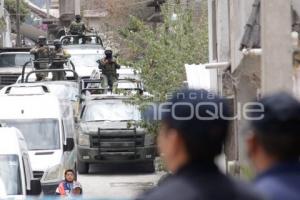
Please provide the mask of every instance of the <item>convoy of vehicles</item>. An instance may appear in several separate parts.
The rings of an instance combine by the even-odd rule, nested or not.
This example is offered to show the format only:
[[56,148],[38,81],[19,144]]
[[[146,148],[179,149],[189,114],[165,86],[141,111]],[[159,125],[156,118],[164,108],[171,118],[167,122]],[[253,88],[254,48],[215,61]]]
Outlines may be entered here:
[[7,198],[5,197],[14,198],[19,197],[27,195],[39,195],[41,192],[41,185],[40,180],[34,178],[32,173],[31,164],[29,160],[29,156],[26,143],[24,138],[22,134],[18,129],[14,128],[4,127],[0,127],[0,137],[2,138],[0,141],[0,181],[2,190],[1,198]]
[[[42,188],[44,194],[53,195],[58,184],[63,180],[65,169],[71,169],[82,174],[88,173],[90,164],[94,163],[99,164],[110,163],[115,164],[122,163],[141,164],[144,171],[154,172],[155,146],[154,137],[138,125],[142,119],[141,114],[137,106],[128,103],[129,96],[136,93],[143,94],[143,86],[141,81],[132,69],[125,67],[119,69],[120,78],[114,85],[113,91],[108,89],[105,77],[98,68],[98,61],[104,57],[104,50],[101,38],[95,34],[82,38],[73,38],[76,36],[63,36],[61,40],[66,50],[71,54],[70,62],[66,63],[65,69],[58,69],[67,75],[65,80],[52,80],[52,75],[57,69],[37,70],[33,68],[34,63],[43,61],[35,60],[29,53],[29,49],[1,49],[0,54],[0,123],[4,124],[9,128],[0,128],[0,133],[6,140],[0,140],[0,195],[15,195],[38,194]],[[48,76],[42,81],[36,82],[35,73],[45,72]],[[8,170],[10,177],[9,181],[3,170]]]

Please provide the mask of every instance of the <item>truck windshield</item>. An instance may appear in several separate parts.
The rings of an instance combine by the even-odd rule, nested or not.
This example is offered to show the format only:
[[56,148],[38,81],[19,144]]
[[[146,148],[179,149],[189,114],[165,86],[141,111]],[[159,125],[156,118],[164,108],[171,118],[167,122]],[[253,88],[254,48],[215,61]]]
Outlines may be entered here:
[[0,155],[0,181],[2,181],[5,187],[5,191],[7,195],[20,195],[22,194],[22,190],[20,172],[19,160],[17,155]]
[[105,100],[101,101],[96,101],[88,105],[87,106],[83,115],[83,121],[87,122],[96,121],[121,121],[136,120],[140,120],[140,113],[136,106],[124,103],[123,101],[116,101]]
[[29,150],[56,150],[60,148],[60,142],[59,125],[58,120],[52,119],[34,119],[26,120],[28,119],[24,120],[12,120],[2,121],[6,124],[11,127],[15,127],[21,131],[26,141]]
[[[23,66],[28,60],[29,62],[32,56],[29,54],[0,54],[0,68],[5,67],[18,67]],[[30,63],[29,65],[31,65]]]
[[70,58],[73,63],[74,63],[75,67],[98,67],[98,65],[97,61],[101,59],[100,55],[98,54],[72,54],[71,58]]

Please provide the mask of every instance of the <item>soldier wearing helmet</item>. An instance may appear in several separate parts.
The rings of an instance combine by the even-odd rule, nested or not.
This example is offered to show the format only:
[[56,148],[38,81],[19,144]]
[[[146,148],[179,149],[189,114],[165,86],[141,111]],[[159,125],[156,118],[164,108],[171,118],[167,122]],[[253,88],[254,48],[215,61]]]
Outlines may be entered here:
[[[47,69],[48,67],[47,59],[49,60],[50,55],[50,51],[48,46],[47,44],[47,40],[45,36],[39,36],[38,38],[37,45],[33,48],[30,51],[31,54],[33,54],[36,62],[34,64],[34,68],[37,70]],[[36,73],[36,80],[39,81],[43,80],[44,79],[48,76],[48,73],[44,72],[40,72],[42,73]]]
[[[64,63],[65,63],[67,59],[71,57],[69,53],[65,50],[62,48],[62,44],[60,40],[54,40],[54,48],[55,46],[53,53],[54,61],[51,67],[53,69],[64,69]],[[53,80],[63,80],[65,77],[65,73],[63,72],[53,72]]]
[[107,77],[108,85],[112,90],[112,88],[114,83],[118,78],[117,69],[120,69],[120,65],[116,63],[118,62],[113,58],[113,52],[110,48],[106,48],[105,53],[105,57],[99,61],[99,69],[103,70],[102,71],[102,74],[106,76]]
[[69,29],[70,29],[70,34],[73,35],[77,36],[77,37],[74,42],[77,43],[78,43],[79,38],[83,38],[84,34],[84,33],[86,30],[85,24],[81,21],[81,17],[80,15],[76,15],[75,17],[75,21],[72,22]]

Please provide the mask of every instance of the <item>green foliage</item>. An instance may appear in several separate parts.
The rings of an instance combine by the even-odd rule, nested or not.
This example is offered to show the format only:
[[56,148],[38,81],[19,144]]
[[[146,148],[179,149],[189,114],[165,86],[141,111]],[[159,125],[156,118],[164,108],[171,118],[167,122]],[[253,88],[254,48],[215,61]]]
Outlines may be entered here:
[[[196,21],[193,15],[192,10],[188,9],[181,4],[168,3],[164,4],[162,11],[164,22],[156,26],[149,26],[137,18],[132,16],[130,18],[130,22],[126,28],[118,31],[128,45],[131,52],[131,57],[122,64],[131,66],[140,72],[143,81],[148,92],[155,96],[145,99],[140,97],[135,99],[137,104],[143,105],[147,102],[162,102],[166,101],[169,93],[183,86],[183,82],[186,78],[184,65],[188,64],[203,63],[207,62],[208,56],[208,30],[207,7],[206,1],[202,1],[201,19]],[[150,132],[156,131],[157,127],[150,127]],[[176,20],[173,19],[176,15]]]
[[[18,1],[14,0],[5,0],[5,4],[4,5],[7,10],[10,14],[13,20],[16,20],[17,7],[16,2]],[[29,10],[26,3],[22,0],[20,2],[20,16],[21,22],[24,22],[26,17],[29,13]]]

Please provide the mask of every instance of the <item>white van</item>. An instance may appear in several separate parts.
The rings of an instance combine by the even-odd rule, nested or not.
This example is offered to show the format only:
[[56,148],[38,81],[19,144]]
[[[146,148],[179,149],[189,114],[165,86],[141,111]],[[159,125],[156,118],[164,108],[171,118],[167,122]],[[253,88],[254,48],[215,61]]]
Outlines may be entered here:
[[72,105],[67,101],[60,100],[54,95],[42,93],[36,93],[32,95],[28,94],[24,95],[17,93],[16,95],[8,94],[0,96],[0,122],[12,127],[18,128],[23,134],[28,146],[30,159],[33,170],[34,177],[41,179],[43,192],[46,194],[54,194],[57,186],[64,178],[64,171],[67,169],[76,169],[76,153],[74,147],[74,134],[75,130],[74,125],[74,121]]
[[14,197],[29,195],[39,195],[41,192],[41,184],[38,179],[34,179],[29,159],[29,157],[25,140],[19,130],[15,128],[2,128],[1,126],[0,131],[0,138],[1,136],[0,145],[0,187],[2,187],[1,198],[3,198],[3,195],[7,195],[6,197]]

